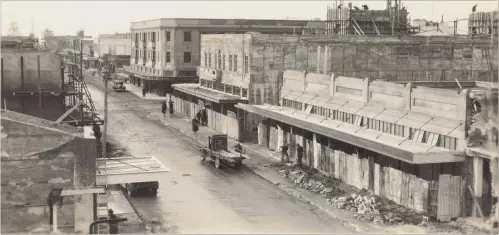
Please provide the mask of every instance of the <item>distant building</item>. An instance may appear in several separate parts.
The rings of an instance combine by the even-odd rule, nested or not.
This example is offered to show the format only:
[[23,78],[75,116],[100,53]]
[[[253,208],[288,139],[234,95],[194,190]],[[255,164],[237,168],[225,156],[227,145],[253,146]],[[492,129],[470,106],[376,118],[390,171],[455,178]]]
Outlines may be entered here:
[[1,48],[4,49],[9,48],[13,49],[14,48],[18,49],[25,48],[36,48],[38,43],[38,39],[30,36],[1,36]]
[[406,8],[392,7],[387,6],[387,10],[367,10],[354,7],[349,2],[348,7],[341,4],[336,4],[332,7],[327,7],[327,16],[326,31],[328,35],[393,35],[406,34],[408,30],[407,22],[408,12]]
[[[171,83],[195,82],[197,78],[196,69],[200,64],[200,38],[202,34],[238,33],[255,32],[267,34],[293,34],[297,35],[310,34],[324,34],[325,22],[289,20],[261,20],[239,19],[205,19],[165,18],[131,23],[132,46],[130,67],[124,70],[132,76],[131,80],[140,86],[144,83],[148,91],[163,95],[171,92]],[[156,81],[161,79],[161,83]]]
[[476,12],[472,13],[469,15],[468,24],[468,30],[469,34],[480,35],[490,35],[492,31],[496,37],[498,34],[498,11],[493,11],[491,12]]
[[105,54],[122,55],[126,55],[131,56],[131,33],[116,33],[114,34],[100,34],[98,37],[98,47],[97,49],[99,56],[103,56]]

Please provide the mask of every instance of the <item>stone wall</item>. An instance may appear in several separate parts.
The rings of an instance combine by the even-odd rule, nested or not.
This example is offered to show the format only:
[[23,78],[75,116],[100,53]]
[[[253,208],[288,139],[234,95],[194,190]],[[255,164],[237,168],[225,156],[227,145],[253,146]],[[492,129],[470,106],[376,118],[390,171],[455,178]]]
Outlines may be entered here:
[[333,73],[344,76],[350,76],[363,78],[368,77],[374,80],[400,81],[404,80],[429,80],[434,81],[443,80],[452,81],[457,78],[459,80],[476,80],[489,81],[489,74],[492,69],[497,80],[497,45],[490,51],[490,41],[479,38],[427,37],[409,37],[400,39],[391,37],[368,37],[348,36],[329,38],[270,35],[252,35],[252,74],[265,78],[265,72],[274,69],[282,71],[289,69],[330,74]]
[[[53,129],[41,127],[34,124],[24,123],[15,120],[3,119],[1,125],[2,130],[1,177],[1,205],[2,211],[1,218],[2,233],[15,232],[50,232],[48,224],[50,212],[47,203],[47,198],[50,191],[56,188],[72,188],[76,185],[81,186],[92,186],[95,181],[95,160],[97,151],[95,139],[86,139],[69,134],[59,130],[55,126]],[[62,208],[59,208],[58,219],[59,227],[71,227],[75,226],[74,205],[79,205],[75,197],[64,197]],[[86,213],[92,216],[91,211]]]

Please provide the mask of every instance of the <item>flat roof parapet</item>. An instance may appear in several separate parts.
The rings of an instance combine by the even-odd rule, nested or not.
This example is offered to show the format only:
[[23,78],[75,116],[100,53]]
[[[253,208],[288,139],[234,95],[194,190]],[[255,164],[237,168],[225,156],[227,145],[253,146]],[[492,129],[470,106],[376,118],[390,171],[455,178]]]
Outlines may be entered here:
[[156,19],[141,21],[133,22],[132,21],[130,25],[132,29],[150,28],[161,27],[170,27],[193,26],[251,26],[256,28],[261,27],[280,27],[288,27],[292,26],[299,27],[304,27],[325,28],[326,24],[325,21],[296,20],[272,19],[218,19],[196,18],[162,18],[160,19]]

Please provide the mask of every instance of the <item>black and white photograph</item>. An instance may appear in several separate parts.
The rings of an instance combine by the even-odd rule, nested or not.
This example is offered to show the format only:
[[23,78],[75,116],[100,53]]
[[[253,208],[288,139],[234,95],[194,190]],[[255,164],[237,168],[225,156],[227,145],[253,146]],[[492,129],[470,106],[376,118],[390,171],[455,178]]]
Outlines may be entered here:
[[1,234],[8,234],[437,234],[499,234],[498,82],[499,42],[498,38],[499,4],[498,0],[377,0],[185,1],[5,0],[0,2],[1,134]]

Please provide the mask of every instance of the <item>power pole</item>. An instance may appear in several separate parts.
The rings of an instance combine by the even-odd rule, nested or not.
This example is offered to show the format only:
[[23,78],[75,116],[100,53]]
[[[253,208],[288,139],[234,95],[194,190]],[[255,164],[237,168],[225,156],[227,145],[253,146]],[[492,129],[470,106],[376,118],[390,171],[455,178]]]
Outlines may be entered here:
[[102,156],[103,158],[107,157],[107,136],[108,116],[108,87],[107,83],[110,76],[110,65],[107,59],[108,58],[105,58],[104,79],[104,83],[105,87],[104,94],[104,125],[102,151]]

